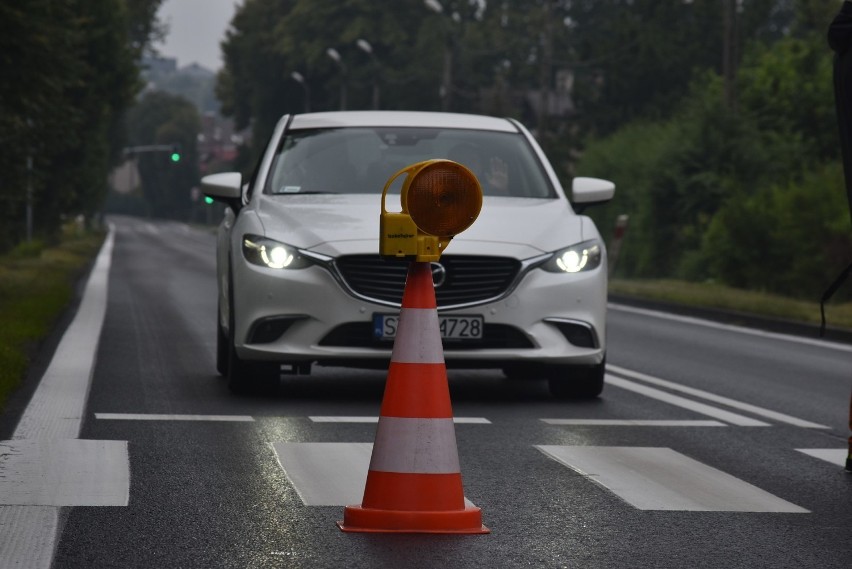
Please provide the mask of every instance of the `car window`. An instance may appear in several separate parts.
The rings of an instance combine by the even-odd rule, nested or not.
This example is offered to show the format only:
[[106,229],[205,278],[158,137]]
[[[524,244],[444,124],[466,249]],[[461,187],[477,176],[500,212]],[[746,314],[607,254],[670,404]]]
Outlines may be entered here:
[[421,128],[339,128],[289,131],[283,138],[267,179],[266,193],[277,195],[304,193],[381,193],[389,178],[401,169],[414,163],[429,159],[441,158],[454,160],[470,168],[480,181],[485,195],[500,195],[513,197],[554,198],[555,193],[530,145],[521,134],[457,129]]

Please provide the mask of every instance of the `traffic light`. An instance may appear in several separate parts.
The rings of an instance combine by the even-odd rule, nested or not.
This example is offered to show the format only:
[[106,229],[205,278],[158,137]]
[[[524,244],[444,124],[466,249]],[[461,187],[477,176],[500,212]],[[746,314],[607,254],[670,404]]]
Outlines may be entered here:
[[174,144],[171,149],[170,156],[170,160],[175,163],[179,162],[181,159],[181,148],[179,144]]

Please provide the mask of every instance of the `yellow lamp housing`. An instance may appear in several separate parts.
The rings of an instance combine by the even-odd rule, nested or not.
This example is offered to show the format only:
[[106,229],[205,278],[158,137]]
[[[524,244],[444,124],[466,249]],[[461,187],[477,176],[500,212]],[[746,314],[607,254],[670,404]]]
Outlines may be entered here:
[[[437,261],[452,238],[469,227],[478,216],[482,205],[482,189],[476,177],[467,167],[449,160],[435,159],[413,164],[395,173],[387,182],[382,193],[380,224],[380,255],[384,257],[409,259],[421,262]],[[386,195],[393,182],[403,174],[407,174],[400,193],[402,212],[388,212],[385,205]]]

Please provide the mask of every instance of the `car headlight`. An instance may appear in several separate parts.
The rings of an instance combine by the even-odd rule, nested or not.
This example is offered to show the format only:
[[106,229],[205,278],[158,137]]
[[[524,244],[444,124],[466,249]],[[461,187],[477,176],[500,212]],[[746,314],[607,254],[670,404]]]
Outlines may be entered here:
[[560,273],[574,273],[593,270],[599,266],[602,258],[602,251],[600,243],[596,240],[591,240],[574,245],[554,252],[550,259],[545,262],[542,267],[545,271]]
[[253,264],[275,269],[300,269],[308,267],[312,264],[311,260],[301,254],[299,250],[293,246],[260,236],[252,235],[245,235],[242,242],[242,251],[246,260]]

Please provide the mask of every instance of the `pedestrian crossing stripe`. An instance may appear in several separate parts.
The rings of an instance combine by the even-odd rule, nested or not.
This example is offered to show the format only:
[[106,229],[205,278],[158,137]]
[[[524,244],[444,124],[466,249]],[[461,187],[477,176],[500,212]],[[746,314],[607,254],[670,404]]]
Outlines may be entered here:
[[[373,443],[297,443],[280,442],[271,444],[280,465],[303,503],[307,506],[344,506],[360,504],[363,496],[373,448]],[[473,507],[473,503],[465,499],[466,506]]]
[[[550,458],[581,474],[588,480],[601,486],[634,507],[641,510],[809,513],[806,509],[786,501],[738,478],[667,448],[558,446],[554,445],[535,445],[537,449]],[[362,498],[372,450],[372,443],[305,443],[277,442],[271,444],[281,467],[302,502],[307,506],[342,506],[359,504]]]
[[809,513],[807,510],[773,495],[753,485],[668,448],[535,445],[541,452],[603,487],[638,509],[643,510]]
[[126,506],[129,501],[130,471],[127,441],[68,439],[44,439],[40,440],[16,440],[0,441],[0,506]]
[[844,467],[849,453],[848,449],[842,448],[832,448],[826,449],[795,449],[799,452],[803,453],[812,457],[820,459],[841,467]]

